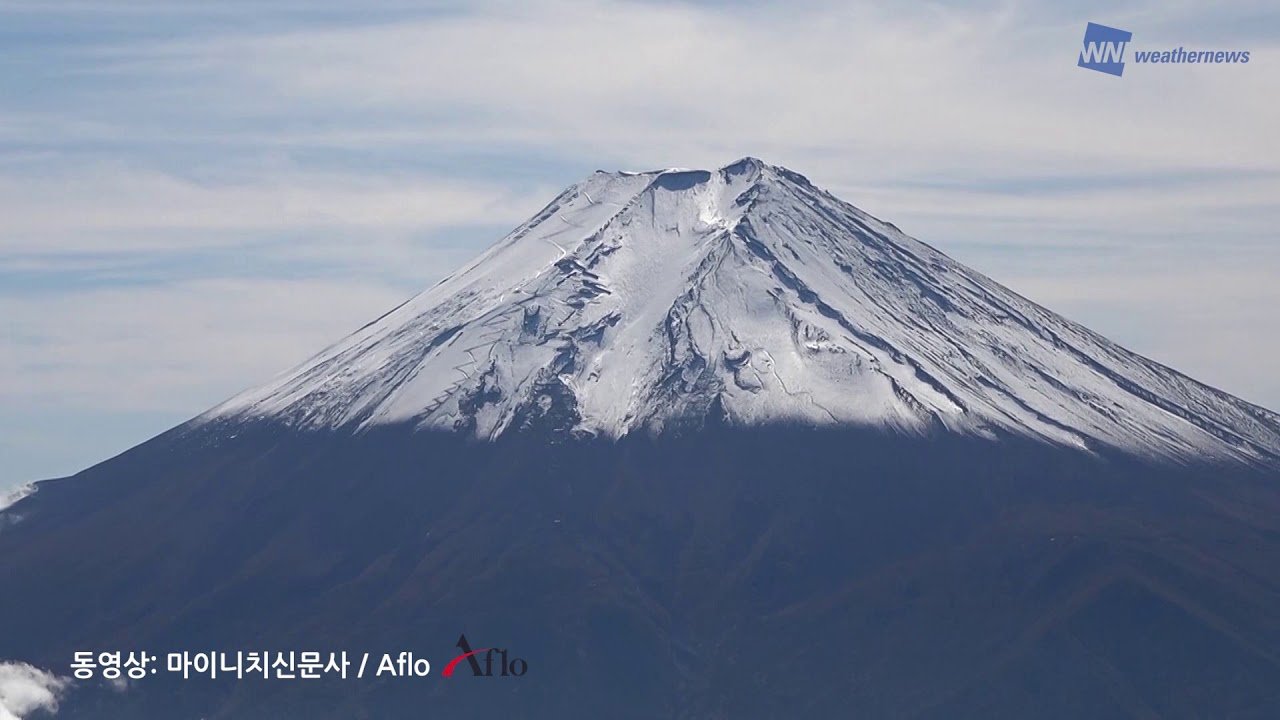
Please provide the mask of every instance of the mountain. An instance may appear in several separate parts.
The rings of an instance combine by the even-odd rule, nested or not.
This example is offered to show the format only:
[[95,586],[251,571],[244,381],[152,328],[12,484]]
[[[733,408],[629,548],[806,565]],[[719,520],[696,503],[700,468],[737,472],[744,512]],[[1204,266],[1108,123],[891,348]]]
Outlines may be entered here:
[[[717,169],[595,174],[569,189],[462,270],[298,366],[139,446],[74,476],[45,482],[0,515],[0,656],[64,673],[79,650],[168,651],[412,651],[433,663],[429,676],[292,681],[190,679],[161,671],[121,689],[83,680],[64,696],[60,716],[75,718],[509,717],[714,718],[836,717],[909,718],[1271,718],[1280,710],[1280,416],[1188,378],[1048,311],[781,168],[747,158]],[[468,661],[443,676],[463,634],[474,648],[501,648],[528,668],[521,676],[475,678]]]
[[1215,458],[1267,463],[1280,459],[1280,416],[1188,379],[1054,314],[817,188],[797,173],[747,158],[715,171],[689,170],[596,174],[567,190],[471,264],[266,386],[248,391],[202,416],[198,423],[269,419],[297,428],[359,429],[405,422],[426,429],[461,430],[485,439],[547,419],[564,433],[608,437],[716,422],[747,426],[780,421],[822,426],[870,425],[918,434],[944,430],[983,437],[1012,433],[1086,449],[1106,446],[1170,458]]

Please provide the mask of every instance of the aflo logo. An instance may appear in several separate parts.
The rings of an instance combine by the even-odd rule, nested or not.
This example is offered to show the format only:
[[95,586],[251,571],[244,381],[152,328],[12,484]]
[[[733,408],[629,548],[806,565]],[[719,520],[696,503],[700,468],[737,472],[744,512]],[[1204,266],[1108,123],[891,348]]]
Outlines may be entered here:
[[462,652],[445,666],[442,675],[447,678],[452,676],[460,663],[466,660],[475,677],[521,677],[528,671],[528,664],[524,659],[509,657],[508,648],[481,648],[473,650],[463,633],[456,645]]

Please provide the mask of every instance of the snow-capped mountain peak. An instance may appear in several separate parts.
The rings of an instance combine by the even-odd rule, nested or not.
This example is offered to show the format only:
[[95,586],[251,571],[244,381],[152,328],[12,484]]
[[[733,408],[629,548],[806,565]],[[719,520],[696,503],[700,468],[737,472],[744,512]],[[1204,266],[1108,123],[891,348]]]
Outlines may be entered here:
[[540,425],[560,432],[612,436],[716,422],[747,425],[775,422],[875,426],[913,433],[1019,434],[1083,448],[1117,447],[1152,456],[1274,462],[1280,457],[1280,417],[1142,358],[1004,288],[809,183],[797,173],[748,157],[718,169],[596,173],[570,188],[463,269],[268,384],[244,393],[196,419],[201,423],[268,419],[298,427],[361,428],[400,422],[491,436]]

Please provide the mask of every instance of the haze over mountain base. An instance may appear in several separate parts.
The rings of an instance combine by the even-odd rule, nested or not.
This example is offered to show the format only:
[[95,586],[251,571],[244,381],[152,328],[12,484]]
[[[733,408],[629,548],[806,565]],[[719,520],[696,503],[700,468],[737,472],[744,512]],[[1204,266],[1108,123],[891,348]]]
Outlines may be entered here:
[[866,430],[711,427],[681,436],[550,442],[546,436],[520,433],[489,444],[395,425],[355,436],[260,425],[219,440],[214,432],[176,430],[70,479],[47,483],[21,506],[24,519],[0,532],[0,632],[6,654],[44,667],[65,668],[75,650],[339,649],[420,652],[438,665],[454,655],[457,635],[515,650],[531,667],[524,678],[440,678],[319,682],[144,679],[124,694],[85,685],[64,702],[61,717],[385,717],[413,715],[530,717],[903,717],[936,718],[1274,717],[1280,710],[1280,497],[1276,475],[1238,468],[1165,466],[1117,454],[1099,456],[1018,438],[909,437]]

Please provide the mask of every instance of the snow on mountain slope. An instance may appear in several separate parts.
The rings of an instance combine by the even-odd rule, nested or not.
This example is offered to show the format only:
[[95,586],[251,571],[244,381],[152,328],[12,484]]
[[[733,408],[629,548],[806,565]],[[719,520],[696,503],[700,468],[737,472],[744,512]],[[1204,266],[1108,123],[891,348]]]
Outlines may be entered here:
[[718,421],[748,425],[774,421],[879,426],[917,434],[941,430],[990,436],[1007,431],[1082,448],[1116,447],[1149,456],[1273,463],[1280,457],[1280,417],[1140,357],[1016,294],[810,184],[799,174],[747,158],[715,171],[689,170],[595,174],[565,192],[465,268],[263,387],[243,393],[196,419],[197,423],[271,418],[298,427],[359,428],[401,422],[474,433],[483,438],[539,423],[567,432],[610,436]]

